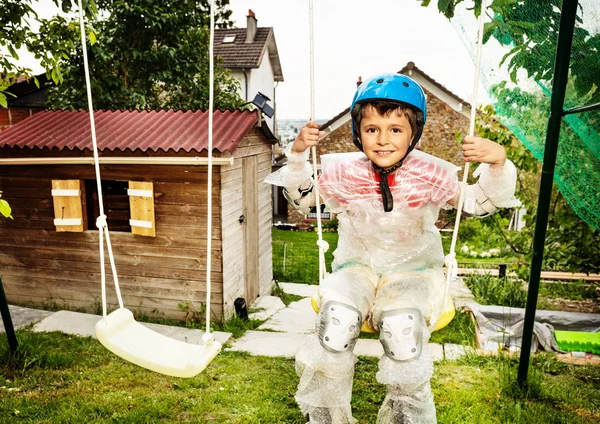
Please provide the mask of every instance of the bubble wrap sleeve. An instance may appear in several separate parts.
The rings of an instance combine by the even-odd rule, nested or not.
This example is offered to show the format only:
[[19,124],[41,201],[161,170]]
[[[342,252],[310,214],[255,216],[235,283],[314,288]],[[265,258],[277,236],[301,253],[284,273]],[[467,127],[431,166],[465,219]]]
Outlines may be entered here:
[[515,166],[508,158],[502,168],[493,168],[488,164],[481,164],[473,174],[474,177],[480,177],[476,184],[467,186],[465,190],[465,198],[464,209],[468,214],[481,216],[493,213],[500,208],[509,208],[521,206],[521,202],[514,196],[516,185],[517,171]]
[[283,194],[290,204],[307,215],[310,211],[311,207],[315,205],[315,195],[313,189],[313,170],[308,161],[309,155],[309,148],[300,154],[293,153],[291,149],[293,143],[289,143],[284,152],[287,158],[287,164],[277,171],[272,173],[265,178],[264,182],[283,187]]
[[308,161],[309,155],[309,148],[299,155],[291,151],[292,143],[289,143],[284,152],[287,158],[287,164],[277,171],[272,173],[265,178],[264,182],[275,185],[285,187],[298,187],[306,183],[312,176],[313,171]]

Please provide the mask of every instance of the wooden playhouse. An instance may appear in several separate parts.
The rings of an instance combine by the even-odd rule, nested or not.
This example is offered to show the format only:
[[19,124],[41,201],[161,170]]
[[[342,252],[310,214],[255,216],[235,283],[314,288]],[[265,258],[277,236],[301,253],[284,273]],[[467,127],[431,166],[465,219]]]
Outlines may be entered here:
[[[103,198],[124,304],[133,311],[153,317],[181,319],[203,311],[206,294],[206,252],[208,111],[95,111],[96,130],[100,156]],[[99,313],[101,301],[98,236],[95,222],[98,215],[98,198],[88,113],[84,111],[43,111],[0,133],[0,188],[3,198],[10,203],[14,220],[0,219],[0,272],[9,303],[39,307],[55,306]],[[272,215],[271,187],[261,182],[271,170],[271,147],[275,139],[257,111],[215,111],[214,115],[212,200],[211,311],[216,320],[233,314],[235,299],[241,297],[249,304],[260,295],[269,294],[272,287],[271,221]],[[112,278],[107,278],[108,303],[113,306],[117,305]]]

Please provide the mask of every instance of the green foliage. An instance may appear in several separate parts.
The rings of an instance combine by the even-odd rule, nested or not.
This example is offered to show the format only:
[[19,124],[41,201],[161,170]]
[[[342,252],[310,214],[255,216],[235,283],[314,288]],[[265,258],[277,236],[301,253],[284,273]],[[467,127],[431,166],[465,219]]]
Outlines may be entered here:
[[576,300],[580,300],[591,299],[595,297],[595,294],[599,284],[587,284],[583,279],[575,282],[545,282],[541,284],[539,292],[540,296],[543,296]]
[[[539,190],[539,164],[543,159],[545,134],[547,129],[550,104],[549,97],[553,74],[562,0],[534,0],[530,1],[492,0],[488,5],[487,15],[492,20],[486,23],[484,31],[484,43],[494,38],[502,45],[508,47],[508,52],[494,68],[498,70],[504,63],[508,68],[507,78],[501,78],[489,89],[496,111],[489,106],[483,109],[477,130],[479,134],[506,146],[508,155],[520,171],[517,196],[527,210],[526,229],[518,233],[508,233],[498,225],[497,233],[502,235],[517,257],[517,271],[521,278],[528,279],[531,250]],[[599,143],[600,121],[597,111],[565,116],[561,130],[554,187],[548,222],[543,268],[592,273],[600,272],[600,242],[598,196],[597,187],[600,176],[600,156]],[[580,6],[573,38],[573,49],[570,59],[570,71],[565,108],[600,103],[600,74],[596,71],[600,65],[600,33],[588,30],[594,27],[597,14]],[[438,0],[438,8],[447,18],[453,18],[456,6],[464,0]],[[529,91],[532,84],[523,84],[517,79],[524,75],[536,84],[537,91]],[[527,150],[499,120],[508,127],[526,144]],[[472,9],[477,17],[481,3],[479,0]]]
[[[95,109],[207,109],[209,98],[209,32],[207,9],[194,0],[175,1],[139,0],[133,2],[122,0],[99,1],[101,13],[94,23],[96,43],[87,43],[91,80]],[[51,89],[49,93],[49,106],[56,109],[87,109],[83,65],[83,56],[79,42],[59,61],[63,71],[63,83]],[[214,71],[215,109],[234,109],[244,102],[238,95],[239,82],[231,77],[229,71],[221,67],[217,60]],[[226,8],[229,0],[220,0],[220,26],[229,26],[230,11]],[[49,28],[55,30],[74,27],[73,23],[59,22]],[[73,39],[79,39],[79,34],[72,33]],[[203,6],[209,5],[209,1],[203,1]]]
[[275,296],[279,297],[283,303],[287,306],[293,302],[295,302],[300,300],[304,297],[296,295],[287,293],[282,289],[281,288],[276,280],[275,279],[275,284],[273,289],[272,291],[272,295]]
[[[121,422],[126,423],[192,422],[245,423],[305,423],[294,398],[298,383],[293,359],[264,357],[223,350],[200,375],[186,379],[166,376],[143,369],[125,361],[108,351],[96,339],[70,336],[60,333],[36,333],[20,329],[16,334],[23,347],[38,357],[45,351],[51,355],[45,360],[35,361],[25,368],[19,367],[8,372],[6,337],[0,333],[0,371],[4,378],[0,387],[0,415],[4,422],[83,423]],[[432,385],[439,423],[475,423],[479,424],[520,423],[526,424],[549,423],[589,424],[598,422],[598,383],[600,379],[600,367],[565,365],[548,356],[536,354],[532,357],[531,374],[539,375],[541,392],[528,394],[527,399],[521,398],[515,391],[506,389],[504,380],[515,374],[514,368],[519,357],[469,355],[458,361],[442,361],[435,364]],[[378,363],[376,358],[360,357],[356,365],[352,400],[353,414],[360,423],[374,423],[387,389],[375,379]],[[63,358],[49,359],[59,353]]]
[[[273,228],[272,232],[273,250],[273,268],[274,278],[279,281],[288,282],[318,284],[319,260],[318,248],[316,244],[318,235],[314,232],[287,231]],[[337,248],[338,234],[334,232],[323,233],[323,239],[329,243],[329,249],[325,255],[325,262],[328,271],[331,271],[331,265],[333,258],[332,252]]]
[[[6,200],[2,199],[0,199],[0,214],[7,218],[14,219],[11,214],[12,210],[9,204]],[[0,197],[2,196],[2,192],[0,190]]]
[[[32,70],[18,64],[19,57],[17,51],[23,47],[35,56],[46,70],[47,76],[57,83],[62,81],[61,68],[59,62],[72,49],[74,41],[73,35],[75,28],[58,29],[57,23],[66,23],[65,19],[61,17],[55,17],[51,19],[40,19],[34,9],[35,2],[31,0],[0,0],[0,46],[6,49],[8,53],[0,52],[0,106],[7,108],[6,95],[11,96],[12,94],[6,90],[22,76],[31,79],[39,86],[39,82],[32,74]],[[77,0],[52,0],[56,5],[60,7],[65,14],[77,6]],[[85,0],[83,4],[86,16],[90,19],[97,11],[94,2]],[[34,22],[39,24],[40,30],[35,30]]]
[[525,307],[527,297],[527,293],[524,288],[521,280],[515,280],[507,278],[500,278],[494,277],[488,274],[483,275],[475,274],[471,274],[465,278],[465,283],[471,291],[474,296],[476,301],[485,305],[495,305],[521,308]]
[[322,222],[322,226],[323,230],[328,230],[337,232],[339,222],[337,218],[332,219],[328,220]]
[[[529,276],[529,266],[531,262],[531,251],[539,191],[538,176],[541,168],[534,155],[518,141],[511,131],[497,121],[492,106],[486,106],[482,111],[476,126],[478,134],[504,145],[507,149],[507,155],[520,171],[517,183],[517,196],[522,202],[527,211],[525,218],[526,226],[521,232],[509,232],[505,230],[506,216],[494,215],[491,220],[482,221],[482,225],[493,226],[497,237],[501,237],[514,253],[516,258],[515,269],[521,278],[527,280]],[[554,187],[550,208],[543,263],[545,269],[592,273],[600,272],[600,245],[598,241],[600,233],[585,222],[574,212],[558,189]],[[541,108],[525,108],[535,114],[524,119],[525,128],[521,129],[535,135],[545,131],[540,124],[542,117],[538,115]],[[516,88],[511,95],[524,96],[524,100],[515,103],[530,105],[537,101],[535,97]],[[461,223],[461,238],[464,224]],[[509,93],[501,93],[502,97]]]
[[471,316],[470,313],[466,312],[463,310],[457,310],[455,316],[449,324],[445,327],[432,333],[430,340],[430,343],[451,344],[456,344],[469,346],[473,347],[475,340],[475,325]]

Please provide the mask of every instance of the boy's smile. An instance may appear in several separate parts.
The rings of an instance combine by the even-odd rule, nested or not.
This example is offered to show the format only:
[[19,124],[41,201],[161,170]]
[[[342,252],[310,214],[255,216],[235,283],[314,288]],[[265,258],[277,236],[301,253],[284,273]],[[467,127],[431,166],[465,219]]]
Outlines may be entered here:
[[410,145],[412,138],[412,132],[410,124],[408,120],[403,114],[399,115],[395,110],[385,115],[380,115],[378,111],[373,107],[365,107],[360,126],[360,137],[364,153],[374,163],[380,167],[386,169],[391,167],[403,159]]

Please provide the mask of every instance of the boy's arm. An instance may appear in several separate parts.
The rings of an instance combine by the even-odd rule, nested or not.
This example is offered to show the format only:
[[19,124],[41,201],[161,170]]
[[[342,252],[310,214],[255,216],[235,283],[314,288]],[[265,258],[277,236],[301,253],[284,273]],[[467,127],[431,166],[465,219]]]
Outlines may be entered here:
[[[482,162],[472,176],[479,178],[476,184],[465,186],[465,192],[464,211],[469,214],[479,216],[487,216],[495,212],[500,208],[519,207],[521,203],[514,195],[516,187],[517,170],[513,163],[506,158],[506,154],[503,147],[487,139],[476,137],[467,137],[463,146],[465,160],[469,162]],[[457,206],[458,200],[458,195],[448,202],[453,206]]]
[[311,208],[316,205],[314,190],[313,170],[309,161],[309,148],[301,153],[297,153],[293,152],[291,142],[286,149],[285,153],[288,159],[288,176],[297,175],[297,179],[293,178],[288,179],[287,184],[283,184],[283,194],[290,204],[303,213],[308,214]]
[[283,193],[287,200],[297,209],[308,215],[311,207],[316,205],[314,190],[313,170],[308,161],[310,151],[310,147],[317,145],[319,140],[325,133],[319,130],[319,126],[316,122],[312,121],[304,125],[293,143],[289,143],[285,150],[285,154],[288,160],[288,164],[270,175],[263,181],[274,185],[283,186]]

